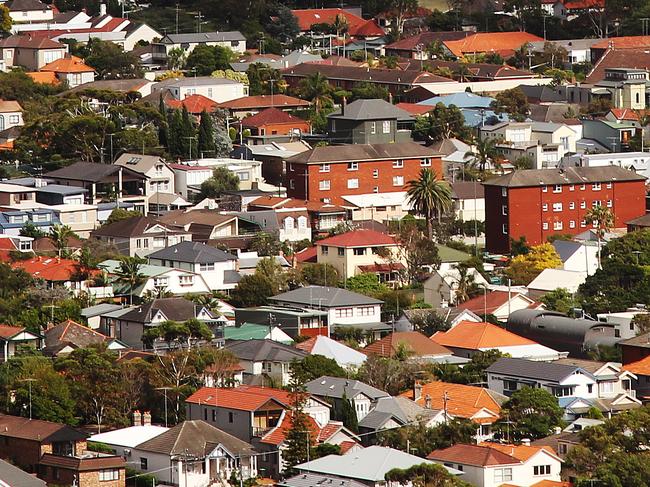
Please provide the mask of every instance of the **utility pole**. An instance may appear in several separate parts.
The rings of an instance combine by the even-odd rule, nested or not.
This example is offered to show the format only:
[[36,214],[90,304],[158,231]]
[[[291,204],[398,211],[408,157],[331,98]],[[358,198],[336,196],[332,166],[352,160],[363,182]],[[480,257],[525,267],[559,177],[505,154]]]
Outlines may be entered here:
[[191,162],[192,158],[192,142],[195,138],[196,140],[196,136],[186,136],[185,139],[189,139],[190,140],[189,147],[189,159]]
[[177,2],[175,9],[175,33],[178,34],[179,32],[179,12],[180,10],[179,5]]
[[160,387],[155,389],[158,390],[162,390],[164,393],[164,409],[165,423],[165,427],[168,427],[168,420],[167,391],[172,389],[173,388],[167,386],[165,387]]
[[29,393],[28,392],[29,402],[29,419],[32,420],[32,382],[36,381],[36,379],[32,378],[25,378],[27,379],[22,379],[21,382],[26,382],[28,383],[28,387]]
[[203,17],[200,11],[198,11],[196,16],[194,17],[197,18],[197,33],[201,33],[201,21]]

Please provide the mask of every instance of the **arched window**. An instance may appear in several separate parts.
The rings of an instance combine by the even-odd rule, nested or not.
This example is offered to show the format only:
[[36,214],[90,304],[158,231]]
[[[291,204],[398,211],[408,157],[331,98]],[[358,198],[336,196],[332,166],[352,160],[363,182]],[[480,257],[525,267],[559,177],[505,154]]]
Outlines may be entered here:
[[286,217],[284,221],[284,227],[286,230],[290,230],[294,229],[294,218],[290,217]]

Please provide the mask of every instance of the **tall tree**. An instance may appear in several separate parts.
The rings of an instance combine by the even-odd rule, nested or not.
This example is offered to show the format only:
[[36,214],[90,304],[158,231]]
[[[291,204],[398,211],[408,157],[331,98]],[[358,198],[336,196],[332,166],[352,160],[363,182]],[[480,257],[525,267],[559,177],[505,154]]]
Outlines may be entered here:
[[160,95],[159,102],[159,110],[162,120],[160,123],[158,131],[158,136],[159,144],[164,147],[169,148],[169,132],[167,110],[162,94]]
[[198,159],[199,154],[197,154],[197,140],[194,122],[190,116],[186,106],[184,104],[181,113],[181,132],[179,136],[180,150],[180,155],[189,159],[196,158]]
[[303,384],[294,379],[292,379],[289,385],[290,397],[290,403],[291,425],[286,434],[285,441],[286,448],[283,452],[283,459],[286,476],[290,476],[294,474],[296,465],[306,462],[309,458],[310,452],[316,439],[314,433],[310,427],[310,419],[304,411],[305,402],[307,397]]
[[435,171],[426,168],[421,170],[419,179],[407,182],[407,198],[417,212],[425,217],[427,221],[427,230],[429,239],[433,239],[433,220],[436,216],[440,219],[441,215],[452,208],[453,202],[451,192],[451,188],[447,182],[439,180]]
[[563,424],[564,410],[558,405],[557,398],[544,389],[525,387],[514,392],[508,401],[502,406],[501,417],[507,420],[510,424],[505,424],[500,428],[505,432],[510,431],[511,437],[505,439],[509,441],[524,439],[537,439],[545,437],[552,433],[554,428]]
[[117,281],[126,284],[129,290],[129,303],[133,305],[133,292],[138,286],[144,282],[145,278],[141,271],[141,267],[146,261],[138,257],[125,257],[120,263],[119,268],[115,271]]
[[319,113],[325,104],[332,103],[332,97],[333,89],[326,77],[319,72],[315,72],[301,81],[298,88],[298,92],[301,97],[308,100],[311,100],[315,107],[316,113]]
[[57,250],[58,256],[60,257],[67,251],[68,243],[69,239],[74,236],[74,232],[72,230],[69,226],[65,225],[58,224],[51,227],[49,235],[50,240],[52,241]]
[[203,153],[213,154],[215,150],[214,131],[213,123],[211,117],[205,109],[200,116],[200,121],[198,133],[198,154],[202,157]]
[[198,199],[200,200],[206,198],[217,198],[222,192],[236,190],[239,188],[239,178],[231,171],[225,167],[219,166],[213,170],[213,176],[201,184],[201,190]]
[[467,152],[464,157],[469,167],[474,170],[477,170],[482,178],[485,178],[486,170],[490,165],[497,169],[500,165],[500,157],[496,148],[497,140],[493,139],[483,138],[475,141],[474,150]]
[[598,267],[601,268],[601,244],[606,232],[610,231],[615,221],[614,213],[608,208],[600,205],[592,207],[588,210],[584,217],[587,222],[593,222],[596,229],[596,233],[598,242]]

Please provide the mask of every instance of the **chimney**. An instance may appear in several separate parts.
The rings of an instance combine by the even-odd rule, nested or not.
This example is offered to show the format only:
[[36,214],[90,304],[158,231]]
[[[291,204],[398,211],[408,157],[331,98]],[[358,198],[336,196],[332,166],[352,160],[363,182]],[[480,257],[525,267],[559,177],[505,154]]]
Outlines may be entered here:
[[416,380],[413,387],[414,393],[414,401],[415,401],[419,400],[422,396],[422,385]]
[[527,438],[521,440],[521,444],[525,446],[530,446],[531,444],[531,440]]
[[142,415],[140,411],[138,410],[137,410],[133,412],[133,424],[134,426],[138,426],[141,425],[142,421]]
[[105,3],[101,3],[100,6],[100,16],[103,16],[107,14],[107,7]]
[[393,96],[391,92],[388,93],[389,99],[390,100],[388,100],[390,104],[393,104]]
[[142,416],[142,424],[146,426],[149,425],[151,425],[151,415],[150,411],[145,411]]
[[428,394],[426,394],[425,399],[425,408],[430,409],[431,409],[431,396]]

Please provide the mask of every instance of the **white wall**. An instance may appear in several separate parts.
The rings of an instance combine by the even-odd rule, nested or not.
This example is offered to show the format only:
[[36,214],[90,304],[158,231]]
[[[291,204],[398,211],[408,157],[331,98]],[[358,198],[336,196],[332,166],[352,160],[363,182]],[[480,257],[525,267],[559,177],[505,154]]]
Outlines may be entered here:
[[[235,99],[241,98],[248,95],[248,87],[241,83],[231,83],[223,84],[219,83],[209,84],[200,84],[192,85],[184,83],[182,85],[176,86],[169,86],[169,90],[176,99],[182,100],[191,95],[198,94],[202,95],[218,103],[221,103]],[[188,81],[192,78],[187,78]]]
[[[377,323],[381,321],[381,306],[378,304],[373,305],[352,307],[352,317],[345,316],[345,312],[340,316],[337,317],[337,309],[348,309],[346,308],[332,308],[327,310],[328,314],[328,322],[330,326],[337,325],[354,326],[352,325],[371,323]],[[360,308],[367,308],[365,307],[372,308],[371,313],[363,316]],[[313,307],[317,308],[317,303],[315,303]]]

